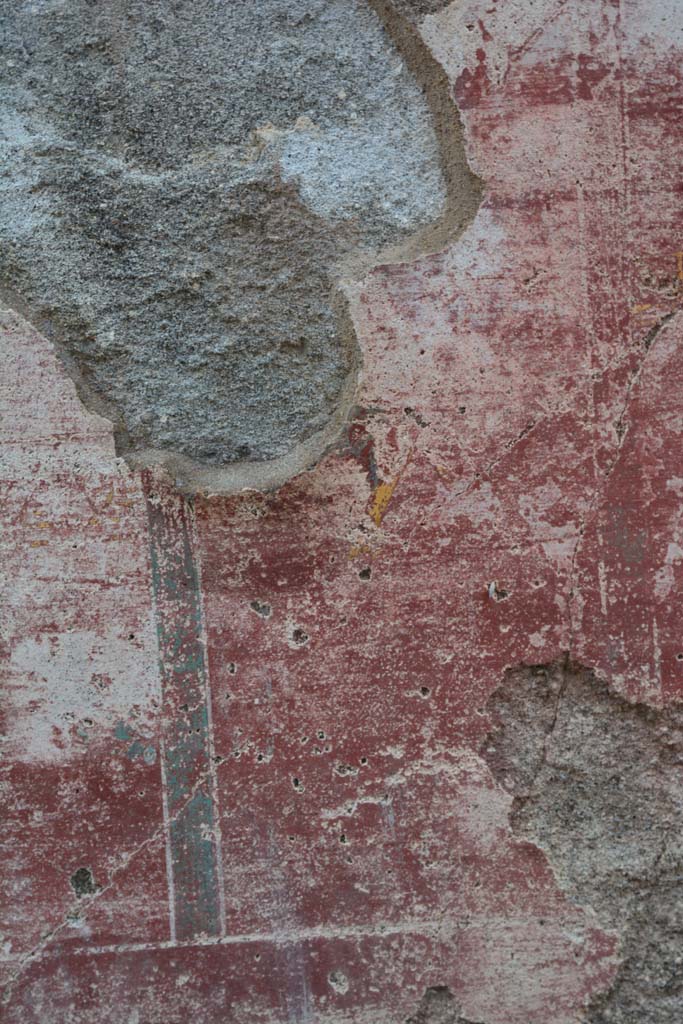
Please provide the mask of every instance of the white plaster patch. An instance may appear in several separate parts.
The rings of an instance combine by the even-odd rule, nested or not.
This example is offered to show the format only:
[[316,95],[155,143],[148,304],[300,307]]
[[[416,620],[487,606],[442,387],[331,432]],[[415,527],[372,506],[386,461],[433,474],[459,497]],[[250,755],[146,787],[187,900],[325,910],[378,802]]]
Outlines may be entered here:
[[480,527],[485,523],[495,523],[502,513],[501,505],[490,481],[483,481],[476,490],[461,496],[457,494],[449,504],[454,514],[466,516],[472,523],[475,529]]
[[[483,47],[483,31],[487,33],[486,44],[487,70],[490,79],[497,85],[501,84],[507,72],[511,53],[518,53],[537,39],[541,31],[546,29],[554,16],[563,6],[560,0],[511,0],[497,6],[489,5],[485,12],[478,0],[456,0],[446,8],[425,18],[420,27],[422,38],[453,81],[467,68],[473,70],[478,64],[477,51]],[[567,45],[567,37],[560,35],[558,39]]]
[[475,777],[463,784],[458,795],[458,826],[473,846],[484,855],[497,847],[509,838],[509,811],[512,798],[501,788],[491,785],[486,771],[481,767]]
[[675,575],[674,566],[683,559],[683,548],[677,543],[668,543],[667,552],[664,563],[655,574],[655,580],[654,591],[656,596],[661,599],[669,597],[675,585]]
[[271,138],[276,139],[282,176],[286,181],[295,183],[303,202],[313,211],[327,220],[336,221],[376,217],[398,229],[408,230],[436,219],[442,211],[447,196],[441,171],[436,137],[424,117],[415,115],[397,119],[393,110],[390,123],[384,118],[349,127],[336,127],[323,130],[302,118],[292,130],[271,133]]
[[157,640],[153,620],[148,576],[146,515],[138,482],[114,455],[109,423],[84,409],[48,341],[18,316],[3,313],[0,363],[6,388],[0,411],[16,442],[0,445],[0,467],[14,484],[5,501],[8,527],[3,538],[0,618],[7,657],[4,664],[5,720],[3,752],[10,761],[62,763],[83,752],[90,739],[112,729],[118,721],[136,718],[142,730],[148,729],[160,699]]
[[506,246],[507,238],[498,215],[488,207],[482,205],[471,223],[454,246],[448,252],[448,270],[475,279],[500,276],[504,269],[507,250]]
[[10,656],[8,693],[11,709],[5,743],[12,759],[24,761],[57,762],[71,757],[77,748],[82,749],[98,732],[112,730],[119,720],[134,717],[144,726],[153,703],[160,700],[160,685],[154,652],[156,652],[151,620],[135,643],[117,633],[114,626],[99,633],[88,630],[76,630],[58,635],[44,635],[26,638],[17,644]]
[[546,539],[541,541],[541,547],[547,559],[556,566],[557,570],[567,569],[570,565],[574,556],[577,539],[577,526],[571,522],[564,525],[553,528],[552,535]]
[[[550,480],[546,483],[532,489],[519,497],[518,502],[519,511],[529,527],[529,537],[539,541],[547,547],[555,542],[559,542],[564,553],[567,540],[567,524],[557,525],[558,509],[562,502],[564,496],[560,487],[555,481]],[[563,553],[562,558],[567,556]]]
[[683,6],[679,0],[630,0],[622,14],[625,25],[626,48],[629,54],[637,53],[639,59],[647,59],[644,49],[650,46],[653,51],[654,63],[665,55],[667,51],[683,50]]
[[529,638],[529,642],[532,647],[538,650],[544,648],[546,641],[546,635],[550,628],[546,626],[541,630],[530,634]]

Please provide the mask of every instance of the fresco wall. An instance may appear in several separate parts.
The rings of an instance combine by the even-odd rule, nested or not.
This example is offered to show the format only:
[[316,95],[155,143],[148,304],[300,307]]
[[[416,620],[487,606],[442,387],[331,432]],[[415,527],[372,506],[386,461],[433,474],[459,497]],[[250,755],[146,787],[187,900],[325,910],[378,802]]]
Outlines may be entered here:
[[678,599],[683,585],[683,231],[681,207],[683,9],[673,0],[492,0],[268,3],[234,18],[218,3],[89,5],[71,1],[2,5],[9,43],[0,194],[3,300],[0,386],[2,483],[3,822],[2,972],[7,1024],[352,1024],[677,1024],[682,1018],[683,643]]

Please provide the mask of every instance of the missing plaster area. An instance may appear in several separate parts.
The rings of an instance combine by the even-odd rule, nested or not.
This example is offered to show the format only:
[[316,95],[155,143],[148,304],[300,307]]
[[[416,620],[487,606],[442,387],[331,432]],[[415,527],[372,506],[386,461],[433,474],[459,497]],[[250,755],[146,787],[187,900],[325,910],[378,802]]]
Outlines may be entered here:
[[450,0],[394,0],[394,5],[403,15],[407,19],[418,25],[427,15],[431,15],[440,11],[449,5]]
[[[477,183],[466,167],[457,114],[443,76],[408,19],[381,0],[260,0],[257,4],[204,0],[188,5],[152,0],[105,4],[82,0],[38,4],[0,0],[4,57],[0,70],[0,284],[6,299],[28,315],[55,343],[86,405],[114,421],[117,450],[135,464],[165,463],[180,477],[204,479],[218,490],[238,489],[239,479],[219,476],[223,467],[262,466],[246,482],[273,482],[266,468],[289,458],[283,475],[304,467],[292,455],[303,445],[302,462],[309,463],[339,435],[352,403],[359,356],[339,282],[372,266],[380,253],[399,252],[441,227],[443,239],[462,228],[479,202]],[[450,121],[435,112],[447,104]]]
[[683,1020],[683,710],[679,705],[661,711],[628,702],[613,694],[590,670],[565,660],[546,665],[511,670],[488,705],[494,725],[481,751],[500,783],[514,795],[511,823],[515,832],[544,850],[565,893],[579,904],[593,908],[603,926],[620,934],[622,963],[611,989],[593,1000],[582,1018],[585,1024],[676,1024]]
[[407,1020],[405,1024],[475,1024],[462,1016],[456,999],[449,987],[444,985],[438,985],[427,988],[420,1002],[416,1013]]
[[80,867],[75,871],[70,880],[71,887],[78,898],[94,894],[101,888],[96,884],[91,870],[86,867]]

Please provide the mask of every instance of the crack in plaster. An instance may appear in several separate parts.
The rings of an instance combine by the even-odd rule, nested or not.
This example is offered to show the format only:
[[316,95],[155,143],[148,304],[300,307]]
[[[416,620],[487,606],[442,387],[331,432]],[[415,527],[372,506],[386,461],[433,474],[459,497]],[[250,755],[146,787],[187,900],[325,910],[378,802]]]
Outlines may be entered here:
[[[189,794],[185,800],[168,819],[156,828],[153,833],[144,840],[125,856],[120,864],[110,871],[104,884],[98,887],[94,893],[79,897],[72,903],[62,919],[29,950],[19,958],[16,971],[10,977],[2,997],[2,1002],[6,1004],[10,1001],[15,986],[32,962],[42,957],[48,947],[59,933],[84,916],[81,912],[91,907],[105,895],[115,884],[118,878],[142,852],[150,846],[164,838],[173,822],[180,818],[203,785],[212,779],[212,768],[210,767],[198,777]],[[110,948],[118,949],[118,945]]]

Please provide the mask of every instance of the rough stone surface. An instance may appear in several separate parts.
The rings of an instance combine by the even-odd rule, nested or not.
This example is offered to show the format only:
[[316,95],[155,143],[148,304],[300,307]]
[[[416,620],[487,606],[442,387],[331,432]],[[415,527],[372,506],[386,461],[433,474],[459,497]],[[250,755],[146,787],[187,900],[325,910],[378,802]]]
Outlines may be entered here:
[[[337,280],[360,358],[342,441],[275,490],[189,497],[163,470],[133,467],[109,421],[82,403],[66,361],[33,309],[8,308],[0,321],[0,534],[2,701],[0,963],[6,1024],[407,1024],[651,1024],[681,1024],[678,982],[680,803],[676,764],[683,683],[680,596],[683,586],[683,249],[681,242],[683,7],[674,0],[461,0],[431,7],[375,1],[374,8],[429,112],[421,126],[439,142],[446,206],[439,222],[351,265]],[[460,217],[455,199],[463,139],[468,161],[485,188],[473,217]],[[92,4],[90,21],[131,17],[142,25],[152,7]],[[63,0],[33,0],[33,16],[45,26],[75,9]],[[341,21],[325,41],[335,52],[352,30]],[[282,187],[313,217],[300,180]],[[7,4],[7,25],[32,9]],[[167,173],[136,155],[135,165],[152,175]],[[540,682],[519,666],[550,666]],[[53,69],[56,90],[76,66]],[[200,76],[199,44],[185,55]],[[49,316],[72,316],[61,300]],[[11,273],[10,308],[21,282]]]
[[667,1024],[676,1020],[682,1009],[683,921],[683,708],[655,710],[644,704],[630,704],[615,695],[589,671],[565,662],[512,671],[488,704],[497,723],[482,750],[496,777],[515,798],[511,819],[515,832],[544,849],[563,888],[580,904],[594,909],[605,926],[620,933],[622,965],[609,991],[596,997],[583,1019],[591,1024]]
[[426,990],[415,1015],[410,1017],[406,1024],[473,1024],[464,1019],[459,1012],[456,1000],[447,986],[433,986]]
[[448,6],[448,0],[395,0],[394,7],[405,17],[413,22],[418,24],[424,19],[426,15],[436,13]]
[[355,378],[356,347],[333,293],[344,267],[438,220],[447,200],[439,150],[425,98],[366,0],[266,0],[257,4],[215,2],[94,4],[80,0],[56,4],[27,2],[2,4],[3,33],[0,237],[2,241],[1,281],[15,289],[82,376],[85,396],[115,421],[120,451],[159,449],[212,465],[276,459],[325,427],[342,400],[348,377]]

